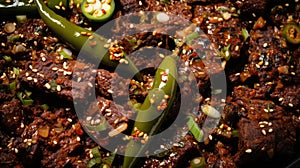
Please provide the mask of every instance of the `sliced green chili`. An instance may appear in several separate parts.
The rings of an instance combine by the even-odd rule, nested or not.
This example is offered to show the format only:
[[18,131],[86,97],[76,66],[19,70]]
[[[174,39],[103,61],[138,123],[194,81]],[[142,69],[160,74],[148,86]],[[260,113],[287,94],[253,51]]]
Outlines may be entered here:
[[205,159],[204,157],[197,157],[193,159],[192,159],[190,164],[191,168],[204,168],[206,164]]
[[114,0],[83,0],[81,7],[82,12],[86,18],[87,17],[90,21],[98,22],[101,22],[106,21],[113,15],[115,8],[115,4]]
[[285,25],[283,29],[283,35],[286,39],[288,43],[296,45],[296,44],[300,44],[300,27],[297,25],[293,23],[289,23]]

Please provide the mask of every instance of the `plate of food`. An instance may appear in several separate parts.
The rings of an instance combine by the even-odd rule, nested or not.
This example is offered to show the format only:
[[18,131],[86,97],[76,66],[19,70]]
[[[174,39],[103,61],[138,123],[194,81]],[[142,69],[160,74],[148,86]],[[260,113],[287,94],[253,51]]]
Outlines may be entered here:
[[213,168],[282,167],[296,168],[300,166],[300,29],[300,2],[296,0],[271,1],[207,0],[44,0],[0,0],[0,161],[0,167],[68,167],[109,168],[164,167]]

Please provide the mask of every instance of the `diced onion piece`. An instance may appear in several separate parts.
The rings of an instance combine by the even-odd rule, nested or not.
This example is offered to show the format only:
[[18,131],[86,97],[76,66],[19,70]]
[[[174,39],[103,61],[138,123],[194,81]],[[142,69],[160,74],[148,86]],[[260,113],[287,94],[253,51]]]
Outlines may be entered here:
[[213,107],[209,105],[202,105],[201,108],[204,114],[205,114],[210,117],[215,118],[219,118],[220,116],[220,114],[218,110],[217,110]]
[[38,132],[39,136],[46,138],[48,137],[49,133],[50,127],[46,125],[47,126],[44,126],[38,129]]

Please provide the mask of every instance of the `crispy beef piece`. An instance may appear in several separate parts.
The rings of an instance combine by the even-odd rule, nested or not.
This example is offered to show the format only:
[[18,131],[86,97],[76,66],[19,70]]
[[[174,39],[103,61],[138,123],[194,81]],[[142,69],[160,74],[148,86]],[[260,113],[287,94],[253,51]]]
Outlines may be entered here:
[[[36,53],[41,56],[34,61],[28,61],[26,69],[19,75],[19,80],[26,86],[28,86],[45,93],[49,93],[58,96],[63,99],[71,101],[72,100],[83,101],[91,95],[94,83],[96,82],[96,89],[98,93],[110,99],[112,91],[114,92],[114,96],[122,96],[123,92],[119,91],[119,85],[115,84],[119,81],[124,83],[124,79],[113,73],[112,74],[105,70],[93,70],[94,66],[89,64],[84,63],[79,60],[71,60],[71,61],[61,58],[54,53],[48,53],[45,51],[43,51]],[[117,80],[115,81],[111,81],[112,78]],[[76,70],[76,74],[72,73]],[[93,81],[94,78],[97,81]]]
[[[74,61],[65,60],[58,55],[54,53],[48,53],[46,50],[36,53],[40,56],[35,60],[27,62],[27,66],[22,72],[19,76],[19,80],[29,86],[46,93],[51,93],[56,95],[64,99],[69,100],[78,99],[82,100],[89,96],[88,93],[90,93],[91,88],[88,84],[93,82],[88,78],[88,75],[92,75],[96,73],[93,70],[91,73],[89,68],[94,68],[90,65],[87,65]],[[72,77],[75,64],[76,62],[76,69],[78,73],[76,74],[76,78],[72,84]],[[81,79],[85,79],[85,81],[81,81]],[[73,90],[71,89],[73,85]]]
[[139,0],[120,0],[120,3],[122,7],[122,11],[126,14],[126,13],[130,13],[137,12],[141,10],[143,6],[142,6],[138,3],[140,2],[138,1],[143,2]]
[[225,3],[218,3],[218,4],[203,6],[205,5],[196,5],[194,11],[194,17],[192,21],[198,25],[201,29],[209,38],[214,45],[216,49],[220,50],[220,51],[225,49],[225,47],[229,47],[228,51],[230,52],[230,58],[236,58],[240,57],[241,50],[244,42],[241,33],[242,28],[245,27],[241,23],[238,17],[235,16],[236,10],[235,6],[230,1]]
[[128,97],[128,93],[126,91],[128,90],[129,86],[129,82],[125,78],[121,77],[116,73],[111,73],[108,71],[103,69],[99,69],[97,70],[96,81],[96,89],[99,93],[102,96],[106,98],[112,99],[113,96],[113,98],[124,97]]
[[0,150],[0,167],[3,168],[8,168],[15,167],[22,168],[24,167],[20,162],[14,153],[11,152],[6,150]]
[[218,167],[227,168],[235,168],[237,167],[230,153],[231,148],[230,146],[226,146],[222,143],[219,141],[218,141],[215,146],[214,152],[212,153],[205,154],[207,159],[206,158],[207,165],[206,163],[206,168],[220,168]]
[[294,145],[296,141],[296,133],[294,128],[290,117],[283,116],[281,119],[278,119],[266,121],[261,121],[257,120],[255,121],[245,118],[241,119],[238,124],[239,130],[239,142],[238,151],[235,155],[235,161],[240,165],[246,165],[250,163],[261,161],[267,161],[275,156],[282,156],[289,155],[293,154],[294,150]]
[[22,123],[24,119],[23,117],[24,113],[22,108],[22,104],[18,99],[14,99],[9,102],[7,102],[1,105],[0,112],[0,117],[2,125],[1,127],[3,131],[4,131],[11,135],[18,135],[22,133],[23,129],[22,127],[21,129],[21,123]]
[[177,143],[178,144],[183,144],[180,146],[175,146],[171,148],[166,156],[162,158],[154,157],[147,159],[142,167],[145,168],[153,168],[160,167],[164,168],[173,167],[187,167],[188,161],[192,159],[194,156],[199,155],[199,152],[193,136],[191,135],[186,135],[182,140],[181,142]]
[[261,85],[268,83],[268,82],[273,82],[275,83],[269,83],[271,85],[277,84],[274,81],[278,81],[284,83],[291,83],[292,80],[291,67],[292,66],[296,67],[295,62],[289,60],[289,56],[287,50],[282,47],[279,39],[281,38],[280,31],[269,27],[264,31],[258,30],[250,32],[250,44],[249,51],[250,55],[248,60],[250,64],[245,66],[248,67],[248,71],[244,71],[250,73],[251,76],[257,76]]
[[269,0],[248,0],[246,1],[239,1],[237,2],[239,6],[241,9],[241,13],[243,18],[247,20],[253,17],[253,14],[255,14],[255,16],[263,16],[267,15],[268,12],[270,7],[269,6],[269,2],[273,2]]
[[271,97],[278,101],[281,106],[290,108],[295,109],[299,108],[300,104],[300,86],[298,85],[294,85],[292,86],[287,86],[283,88],[279,89],[276,89],[271,95]]
[[[37,115],[32,122],[25,126],[25,129],[21,137],[18,137],[13,141],[12,148],[18,149],[18,156],[24,165],[28,167],[78,167],[86,167],[86,162],[91,158],[87,157],[89,153],[85,151],[95,146],[95,143],[90,140],[83,131],[80,124],[74,114],[75,113],[72,109],[68,110],[61,108],[50,111],[44,110],[46,111],[32,112]],[[38,111],[39,106],[35,106],[30,109]]]
[[90,126],[94,126],[99,124],[103,120],[102,117],[104,117],[108,123],[111,128],[115,129],[119,126],[125,123],[128,127],[128,119],[132,117],[133,113],[131,110],[127,109],[120,105],[115,102],[106,99],[102,97],[97,97],[97,101],[90,104],[89,108],[85,111],[83,115],[83,119],[82,123]]

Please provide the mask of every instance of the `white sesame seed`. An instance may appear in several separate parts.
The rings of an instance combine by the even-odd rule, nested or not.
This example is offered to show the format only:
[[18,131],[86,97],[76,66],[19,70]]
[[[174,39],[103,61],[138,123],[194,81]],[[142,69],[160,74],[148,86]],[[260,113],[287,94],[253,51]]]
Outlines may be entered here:
[[42,61],[45,62],[46,60],[46,58],[44,57],[42,57]]
[[30,75],[29,74],[27,71],[25,74],[26,77]]
[[49,83],[47,83],[44,85],[47,89],[51,89],[51,87]]
[[53,67],[52,69],[53,71],[57,71],[59,69],[57,67]]
[[72,122],[72,119],[70,118],[66,119],[70,122]]
[[295,106],[291,103],[289,103],[288,106],[292,107]]
[[262,133],[264,135],[266,135],[266,132],[263,128]]
[[18,153],[19,152],[17,148],[14,149],[15,153]]
[[61,86],[59,85],[57,85],[56,89],[57,91],[61,91]]
[[209,135],[208,137],[211,141],[213,139],[212,135]]
[[268,113],[269,112],[268,109],[264,109],[264,112]]
[[283,97],[279,98],[278,102],[279,101],[283,101]]
[[53,140],[53,144],[57,144],[58,142],[55,140]]
[[273,129],[271,127],[268,131],[269,133],[273,132]]
[[269,44],[265,43],[264,42],[263,47],[267,47],[268,45]]
[[252,149],[246,149],[245,152],[247,153],[251,153],[252,151]]
[[35,77],[33,80],[36,84],[38,81]]
[[79,142],[81,140],[79,136],[77,136],[76,140]]
[[30,81],[34,78],[31,77],[27,77],[27,80]]

